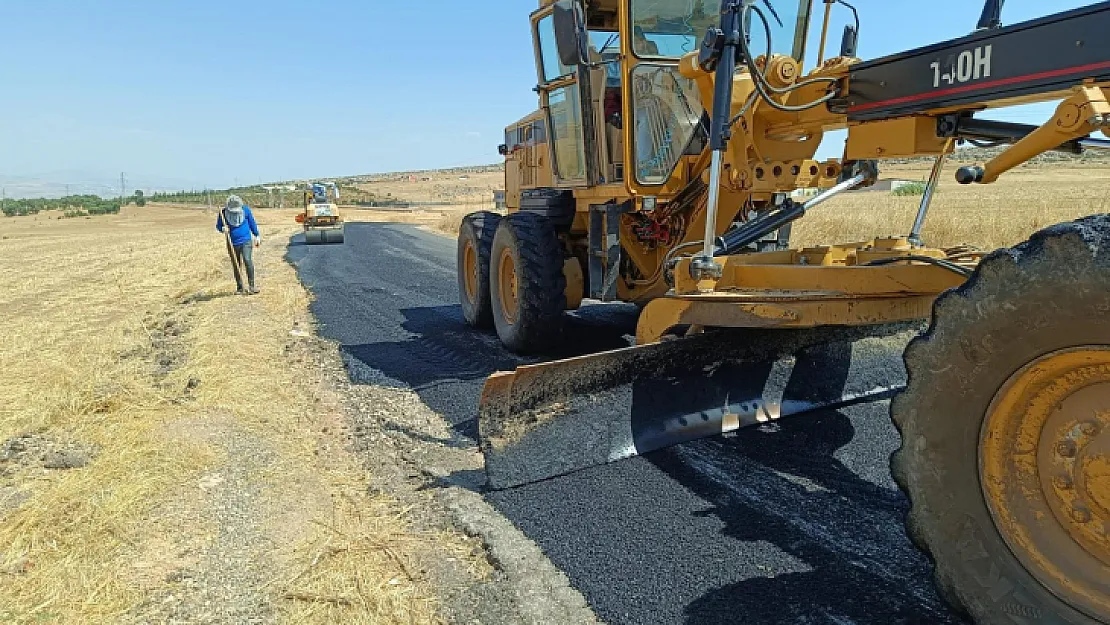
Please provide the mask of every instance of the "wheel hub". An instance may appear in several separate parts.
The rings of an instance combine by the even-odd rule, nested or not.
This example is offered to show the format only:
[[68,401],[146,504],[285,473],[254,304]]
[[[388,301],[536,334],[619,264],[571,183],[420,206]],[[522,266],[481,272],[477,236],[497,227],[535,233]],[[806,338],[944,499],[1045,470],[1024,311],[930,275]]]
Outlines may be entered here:
[[1055,352],[1039,358],[1014,374],[998,392],[987,413],[980,439],[980,476],[984,494],[995,523],[1011,550],[1031,574],[1055,595],[1094,618],[1110,613],[1110,346],[1090,346]]
[[499,263],[499,285],[498,294],[501,306],[501,310],[504,320],[510,324],[515,324],[517,315],[518,299],[518,282],[514,259],[510,250],[506,248],[502,253]]
[[477,253],[474,246],[471,241],[466,241],[464,249],[464,265],[463,269],[464,285],[467,297],[470,302],[475,302],[477,298],[479,277],[477,257]]

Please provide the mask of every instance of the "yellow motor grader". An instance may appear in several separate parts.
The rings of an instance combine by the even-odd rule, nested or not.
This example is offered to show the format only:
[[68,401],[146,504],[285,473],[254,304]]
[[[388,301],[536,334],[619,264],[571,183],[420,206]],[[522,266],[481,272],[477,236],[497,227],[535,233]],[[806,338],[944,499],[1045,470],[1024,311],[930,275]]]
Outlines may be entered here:
[[[893,475],[910,500],[909,534],[933,559],[942,596],[980,623],[1110,623],[1110,217],[1101,214],[1048,228],[1015,248],[992,252],[928,247],[921,233],[947,157],[962,143],[1003,148],[990,161],[956,171],[960,184],[995,184],[1003,173],[1047,151],[1081,152],[1110,146],[1110,1],[1003,27],[1001,0],[987,0],[976,29],[965,37],[869,61],[856,58],[859,23],[846,27],[838,55],[824,59],[832,10],[856,10],[840,0],[542,0],[531,18],[541,107],[506,132],[506,217],[484,211],[465,218],[458,239],[459,288],[464,316],[473,327],[492,328],[511,351],[540,354],[561,340],[564,314],[586,300],[636,302],[641,308],[634,347],[499,372],[487,379],[479,409],[479,436],[490,488],[509,488],[749,425],[858,402],[888,399],[903,443],[891,460]],[[936,159],[915,220],[904,235],[798,249],[790,247],[791,224],[842,192],[874,184],[880,160],[910,157]],[[1038,127],[990,119],[995,108],[1058,100],[1053,117]],[[804,71],[812,10],[824,4],[821,43],[811,70]],[[826,132],[847,130],[843,159],[814,159]],[[888,354],[894,344],[900,356],[891,366],[857,366]],[[818,189],[811,199],[796,199],[798,189]],[[793,374],[808,370],[806,385]]]

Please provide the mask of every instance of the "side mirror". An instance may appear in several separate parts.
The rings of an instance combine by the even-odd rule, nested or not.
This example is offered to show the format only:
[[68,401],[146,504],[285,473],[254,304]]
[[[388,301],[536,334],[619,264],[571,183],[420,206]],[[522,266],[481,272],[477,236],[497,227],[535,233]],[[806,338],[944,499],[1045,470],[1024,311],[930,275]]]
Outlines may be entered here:
[[858,42],[858,32],[854,26],[849,25],[845,27],[840,52],[840,57],[856,57]]
[[502,156],[507,156],[508,154],[508,146],[505,144],[500,144],[498,148],[498,153]]
[[562,64],[569,67],[576,67],[587,62],[588,51],[584,49],[585,37],[585,22],[582,8],[579,0],[557,0],[553,9],[553,24],[558,54]]

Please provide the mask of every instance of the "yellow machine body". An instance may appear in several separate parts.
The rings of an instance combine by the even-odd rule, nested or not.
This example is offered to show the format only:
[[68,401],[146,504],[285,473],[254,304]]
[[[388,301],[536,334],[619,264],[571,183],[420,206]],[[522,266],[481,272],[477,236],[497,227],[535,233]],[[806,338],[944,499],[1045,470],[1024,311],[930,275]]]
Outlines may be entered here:
[[[626,0],[590,0],[585,11],[592,42],[613,40],[609,48],[590,47],[590,70],[550,76],[560,63],[552,47],[554,0],[544,0],[531,18],[540,83],[540,109],[506,129],[506,202],[509,212],[520,211],[529,191],[557,189],[573,197],[573,218],[562,237],[569,259],[575,259],[589,282],[590,207],[613,205],[626,206],[618,222],[622,263],[611,298],[584,291],[581,297],[646,303],[658,298],[680,298],[687,308],[706,300],[706,291],[782,290],[797,273],[792,266],[811,260],[812,252],[798,250],[755,258],[745,254],[720,259],[725,267],[760,264],[758,283],[743,282],[752,272],[734,272],[720,282],[692,284],[681,262],[672,271],[678,282],[669,282],[667,263],[676,251],[696,249],[705,229],[705,203],[672,212],[673,201],[696,179],[709,184],[709,151],[675,141],[663,149],[674,166],[651,169],[637,161],[637,141],[652,135],[606,115],[616,100],[623,120],[658,114],[658,108],[674,119],[674,110],[689,106],[697,117],[713,108],[714,75],[698,67],[697,51],[675,58],[646,57],[635,45],[634,5]],[[787,114],[758,99],[750,68],[741,68],[734,77],[731,115],[738,115],[725,159],[715,231],[718,235],[771,205],[777,197],[802,189],[827,189],[839,182],[846,161],[944,155],[953,152],[954,142],[937,134],[938,117],[950,111],[940,109],[917,115],[856,123],[824,106]],[[1002,173],[1066,142],[1106,128],[1103,116],[1110,112],[1104,84],[1085,84],[1066,91],[1045,92],[1015,100],[987,98],[967,108],[977,110],[1065,98],[1053,119],[985,165],[984,183],[993,182]],[[804,43],[809,21],[809,0],[802,0],[794,17],[800,27],[791,41],[792,53],[761,56],[756,62],[772,85],[782,87],[827,78],[847,89],[852,66],[860,62],[859,58],[833,57],[803,75]],[[827,131],[848,130],[844,159],[813,159]],[[944,256],[944,252],[916,245],[871,247],[870,260],[896,256]],[[795,105],[821,98],[831,82],[819,82],[776,98],[783,105]],[[838,324],[844,319],[825,306],[809,308],[796,325]],[[849,271],[857,284],[881,283],[892,268]],[[889,320],[904,319],[907,308],[894,292],[884,294]],[[658,311],[672,317],[677,304],[649,307],[640,326],[660,327],[663,322],[649,318]],[[929,291],[907,290],[900,295],[916,301],[954,286],[941,279]],[[870,288],[837,292],[872,299],[871,320],[884,318]],[[588,78],[590,115],[576,114],[582,79]],[[763,325],[738,305],[730,326]],[[936,267],[908,262],[901,272],[937,275]],[[839,261],[829,260],[827,272],[808,270],[836,284]],[[636,234],[647,226],[669,233],[665,240],[646,239]],[[715,26],[717,16],[711,11],[696,26]],[[974,258],[964,256],[958,262],[974,267]],[[643,93],[651,93],[651,104],[641,105]],[[926,317],[928,305],[914,307]]]

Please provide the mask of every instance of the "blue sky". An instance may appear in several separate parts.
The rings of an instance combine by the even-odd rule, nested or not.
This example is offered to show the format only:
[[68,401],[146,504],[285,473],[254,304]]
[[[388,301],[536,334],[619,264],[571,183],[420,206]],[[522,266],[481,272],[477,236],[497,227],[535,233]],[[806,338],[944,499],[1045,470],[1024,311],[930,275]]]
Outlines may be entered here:
[[[379,0],[192,0],[185,2],[102,0],[2,0],[0,22],[6,25],[0,40],[0,175],[14,176],[74,172],[111,176],[123,171],[136,180],[169,180],[196,187],[496,162],[503,127],[536,107],[535,76],[527,17],[537,0],[425,0],[387,3]],[[982,3],[977,0],[855,0],[862,19],[860,56],[870,58],[966,34],[975,26]],[[1088,3],[1092,0],[1008,0],[1004,19],[1008,24]],[[1043,119],[1052,109],[999,112],[995,117],[1022,121]],[[830,50],[835,47],[848,11],[838,6]],[[835,155],[840,149],[834,137],[824,151]]]

